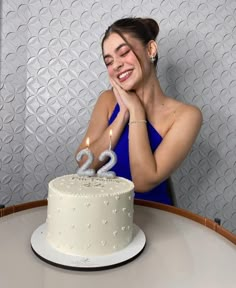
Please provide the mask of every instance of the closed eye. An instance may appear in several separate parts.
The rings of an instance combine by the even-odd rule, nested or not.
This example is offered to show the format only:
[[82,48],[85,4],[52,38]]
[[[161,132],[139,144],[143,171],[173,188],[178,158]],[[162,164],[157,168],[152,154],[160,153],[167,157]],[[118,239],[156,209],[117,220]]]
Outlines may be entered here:
[[113,63],[113,61],[108,61],[110,62],[105,62],[105,64],[107,67]]
[[122,55],[119,56],[123,57],[127,55],[130,51],[130,49],[128,49],[128,50],[120,54]]
[[[131,50],[131,49],[127,49],[127,48],[126,46],[125,48],[128,50],[123,51],[121,50],[125,50],[121,48],[124,48],[124,47],[122,47],[118,50],[120,50],[119,57],[125,57]],[[109,60],[113,58],[109,56],[111,55],[106,55],[104,58],[105,65],[108,66],[112,64],[113,62],[113,60]]]
[[110,55],[106,55],[104,58],[104,62],[106,66],[108,66],[112,64],[113,60],[113,59]]

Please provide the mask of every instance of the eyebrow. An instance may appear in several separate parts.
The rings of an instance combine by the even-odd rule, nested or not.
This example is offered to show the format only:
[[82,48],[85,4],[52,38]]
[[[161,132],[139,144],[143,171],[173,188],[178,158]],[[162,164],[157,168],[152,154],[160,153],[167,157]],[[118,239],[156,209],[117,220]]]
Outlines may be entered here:
[[[116,54],[123,46],[128,46],[128,44],[127,43],[123,43],[121,44],[117,47],[115,49]],[[102,57],[105,59],[109,57],[111,57],[111,55],[110,54],[107,54]]]

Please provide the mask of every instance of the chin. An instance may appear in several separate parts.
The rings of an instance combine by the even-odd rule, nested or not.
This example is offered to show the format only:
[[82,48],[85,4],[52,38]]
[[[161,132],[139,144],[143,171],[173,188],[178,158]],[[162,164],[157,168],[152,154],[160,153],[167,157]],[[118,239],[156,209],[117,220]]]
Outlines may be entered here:
[[125,91],[131,92],[133,92],[137,89],[135,87],[136,85],[129,83],[130,84],[126,83],[121,83],[120,87],[121,86]]

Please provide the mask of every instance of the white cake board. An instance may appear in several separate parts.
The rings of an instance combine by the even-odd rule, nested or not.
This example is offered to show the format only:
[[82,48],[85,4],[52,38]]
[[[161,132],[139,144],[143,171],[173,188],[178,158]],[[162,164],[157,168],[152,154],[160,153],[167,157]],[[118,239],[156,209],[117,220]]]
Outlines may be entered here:
[[76,255],[65,254],[57,250],[50,245],[46,239],[46,223],[44,223],[35,230],[32,235],[31,240],[31,246],[33,251],[39,258],[48,263],[56,266],[72,270],[99,270],[113,268],[127,263],[134,259],[139,255],[140,255],[144,248],[146,243],[146,238],[144,233],[138,226],[134,224],[133,229],[133,238],[129,245],[123,249],[107,255],[103,256],[98,256],[88,257]]

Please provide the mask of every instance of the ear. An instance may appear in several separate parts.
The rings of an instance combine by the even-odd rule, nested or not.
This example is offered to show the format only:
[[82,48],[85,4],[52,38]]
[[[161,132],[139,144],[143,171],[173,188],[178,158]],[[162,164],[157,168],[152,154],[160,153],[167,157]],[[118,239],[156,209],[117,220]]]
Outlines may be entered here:
[[149,57],[154,56],[154,58],[157,54],[157,50],[158,50],[157,44],[154,40],[150,40],[147,45],[147,49],[148,55]]

